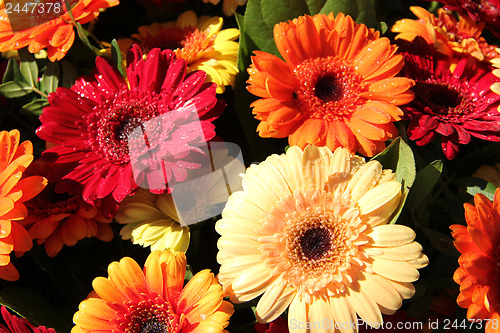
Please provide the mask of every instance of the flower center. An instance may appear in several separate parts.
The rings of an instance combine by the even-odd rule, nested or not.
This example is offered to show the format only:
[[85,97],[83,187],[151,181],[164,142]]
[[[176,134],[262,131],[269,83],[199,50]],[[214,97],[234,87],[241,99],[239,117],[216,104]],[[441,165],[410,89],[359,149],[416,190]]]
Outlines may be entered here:
[[154,48],[159,48],[163,50],[169,49],[174,50],[183,47],[183,42],[193,31],[197,31],[195,27],[189,26],[183,28],[175,26],[173,27],[165,28],[161,28],[159,32],[155,34],[151,34],[148,32],[145,36],[141,34],[141,42],[143,50],[147,53]]
[[351,65],[336,57],[327,57],[325,58],[316,58],[306,60],[296,67],[294,72],[299,82],[299,87],[295,92],[299,101],[302,105],[303,112],[307,112],[313,118],[324,118],[329,121],[342,119],[351,115],[363,101],[358,97],[364,86],[363,79],[355,70]]
[[149,299],[141,301],[137,304],[131,304],[128,308],[128,312],[124,317],[120,319],[118,325],[120,329],[127,333],[176,333],[182,330],[184,323],[184,316],[178,316],[173,310],[169,303],[164,300],[160,296],[154,300]]
[[179,58],[185,59],[188,65],[188,66],[192,63],[199,59],[206,58],[208,53],[212,52],[215,41],[216,35],[214,34],[210,36],[208,27],[205,31],[201,31],[196,29],[187,34],[181,43],[182,47],[175,50],[176,57]]
[[320,259],[327,254],[331,247],[331,239],[329,231],[324,228],[320,227],[307,230],[301,237],[299,241],[300,246],[302,253],[302,255],[308,259],[312,260],[312,259],[316,260]]
[[55,192],[55,183],[49,183],[44,189],[43,191],[33,198],[24,203],[25,204],[30,214],[36,215],[40,214],[43,215],[52,216],[60,214],[72,214],[77,212],[84,202],[80,195],[71,195],[67,193],[59,193]]
[[462,115],[468,114],[473,108],[473,103],[464,93],[467,88],[467,82],[463,82],[461,86],[455,86],[448,84],[435,81],[431,79],[423,82],[417,82],[414,87],[415,95],[419,97],[414,101],[421,104],[423,109],[427,110],[430,113],[437,115],[441,118],[449,120],[457,119]]
[[104,102],[96,107],[95,112],[89,115],[87,119],[89,131],[89,142],[92,147],[92,150],[100,152],[101,156],[107,159],[107,161],[118,164],[130,162],[129,149],[136,148],[142,150],[147,149],[148,145],[148,138],[143,135],[142,124],[151,119],[159,115],[159,110],[167,108],[167,106],[162,105],[160,98],[153,92],[149,92],[140,97],[140,92],[127,90],[119,93],[113,98],[109,98]]
[[329,290],[334,293],[341,293],[346,288],[343,284],[344,275],[348,275],[353,263],[360,267],[368,259],[359,246],[368,243],[367,237],[362,234],[366,227],[359,218],[359,211],[351,205],[350,199],[340,194],[316,190],[303,193],[298,191],[291,195],[281,199],[266,218],[259,232],[262,236],[258,239],[262,244],[260,248],[268,266],[274,270],[275,274],[281,274],[283,279],[298,289],[300,295],[306,297],[328,286]]

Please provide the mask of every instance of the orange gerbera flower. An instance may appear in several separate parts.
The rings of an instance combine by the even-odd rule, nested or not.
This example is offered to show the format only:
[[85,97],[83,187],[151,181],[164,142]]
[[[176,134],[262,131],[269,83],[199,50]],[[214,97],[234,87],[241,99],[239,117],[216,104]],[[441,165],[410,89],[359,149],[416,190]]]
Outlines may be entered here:
[[74,315],[73,319],[76,325],[71,332],[127,332],[131,333],[148,332],[166,332],[173,333],[206,332],[214,333],[225,332],[224,328],[228,325],[229,319],[233,312],[232,304],[223,300],[222,288],[212,273],[208,270],[204,270],[194,275],[183,289],[183,285],[186,268],[186,258],[183,252],[159,251],[153,251],[147,259],[143,271],[133,259],[126,257],[117,262],[111,263],[108,268],[109,278],[99,277],[93,280],[94,292],[80,304],[78,312]]
[[415,83],[409,78],[394,77],[403,66],[403,56],[395,54],[397,47],[391,44],[387,38],[379,38],[379,32],[354,22],[351,17],[340,13],[336,17],[331,13],[327,15],[302,16],[286,23],[277,24],[274,28],[274,39],[283,60],[266,52],[256,51],[249,69],[248,91],[262,98],[251,104],[255,117],[261,121],[257,129],[261,137],[288,138],[289,144],[304,147],[308,144],[327,146],[333,150],[341,145],[353,153],[357,151],[366,156],[372,156],[384,149],[386,140],[398,135],[393,122],[399,120],[403,113],[397,106],[410,102],[415,95],[408,89]]
[[27,216],[27,209],[23,203],[32,198],[42,191],[47,183],[46,179],[40,176],[34,176],[21,179],[22,174],[28,166],[33,161],[33,147],[30,141],[25,141],[19,145],[20,134],[18,130],[13,130],[9,132],[5,131],[0,132],[0,182],[0,278],[11,281],[17,280],[19,276],[18,272],[10,261],[10,252],[15,251],[21,253],[31,250],[32,244],[31,238],[28,233],[17,221]]
[[417,36],[421,36],[430,44],[434,45],[438,51],[452,58],[453,53],[466,53],[476,58],[481,61],[485,60],[489,61],[500,56],[495,47],[488,44],[484,38],[480,36],[484,28],[484,23],[476,23],[468,17],[460,16],[458,21],[452,13],[443,9],[438,9],[438,18],[423,8],[417,6],[413,6],[409,8],[418,18],[418,20],[404,19],[397,21],[394,25],[391,30],[399,33],[395,38],[411,41]]
[[476,320],[491,319],[491,321],[485,323],[485,333],[499,332],[500,322],[500,230],[498,226],[500,222],[500,188],[495,191],[493,203],[481,194],[475,194],[474,199],[475,206],[468,203],[464,204],[467,227],[460,225],[452,225],[451,228],[455,246],[461,254],[458,262],[460,266],[455,272],[454,277],[455,282],[460,284],[460,293],[457,299],[458,305],[463,308],[467,308],[467,318]]
[[114,220],[110,218],[105,218],[100,208],[100,201],[94,206],[85,202],[79,192],[74,194],[56,192],[56,183],[75,166],[59,164],[37,160],[26,170],[26,174],[43,176],[47,178],[48,184],[42,192],[34,198],[26,202],[29,215],[19,222],[29,231],[32,238],[37,240],[38,244],[44,244],[48,256],[53,257],[57,255],[64,245],[73,246],[79,241],[87,237],[95,237],[103,241],[110,241],[113,237],[113,231],[109,224]]
[[[47,48],[48,58],[52,61],[56,61],[62,59],[71,47],[75,38],[75,34],[69,13],[66,13],[63,0],[60,7],[51,8],[52,12],[42,3],[38,6],[32,7],[39,4],[35,2],[28,5],[31,9],[27,13],[21,12],[17,12],[7,15],[5,4],[0,5],[0,52],[20,49],[29,45],[28,52],[35,53],[43,49]],[[103,8],[115,6],[119,4],[119,0],[72,0],[71,3],[75,3],[71,10],[75,21],[84,24],[89,22],[99,15],[99,10]],[[38,17],[31,12],[36,11],[44,14],[44,17]],[[21,3],[21,7],[27,2],[23,0]],[[55,15],[60,12],[65,14],[59,16]],[[16,23],[11,22],[15,18]],[[51,17],[46,16],[53,13]]]

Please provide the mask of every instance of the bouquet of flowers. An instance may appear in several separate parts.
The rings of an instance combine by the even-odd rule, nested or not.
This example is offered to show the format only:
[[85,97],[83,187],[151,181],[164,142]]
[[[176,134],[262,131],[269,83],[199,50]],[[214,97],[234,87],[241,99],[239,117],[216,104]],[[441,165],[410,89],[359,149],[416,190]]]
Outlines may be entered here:
[[500,2],[496,0],[385,1],[373,0],[0,0],[0,184],[0,332],[122,332],[126,333],[251,332],[500,332],[500,184]]

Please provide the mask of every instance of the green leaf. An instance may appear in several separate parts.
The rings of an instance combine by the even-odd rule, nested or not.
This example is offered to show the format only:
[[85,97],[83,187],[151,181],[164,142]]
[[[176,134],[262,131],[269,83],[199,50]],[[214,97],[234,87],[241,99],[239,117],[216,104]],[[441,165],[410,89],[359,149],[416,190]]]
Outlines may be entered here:
[[402,183],[402,198],[398,207],[395,211],[389,223],[394,224],[401,213],[407,198],[410,188],[413,184],[416,176],[415,162],[412,150],[399,136],[382,152],[372,158],[379,161],[383,165],[385,169],[392,169],[396,175],[396,180]]
[[417,208],[431,192],[441,175],[443,168],[443,162],[440,160],[435,160],[424,168],[417,172],[414,184],[411,190],[409,199]]
[[126,73],[125,70],[122,65],[122,58],[121,51],[117,42],[114,38],[111,43],[111,60],[117,67],[120,73],[123,77],[126,77]]
[[31,113],[37,116],[40,116],[42,112],[43,108],[49,105],[48,101],[45,99],[40,99],[31,102],[22,106],[22,109]]
[[10,98],[15,98],[24,96],[32,92],[33,92],[32,86],[26,83],[22,82],[13,81],[9,81],[0,85],[0,93],[4,95],[5,97]]
[[34,57],[26,48],[18,50],[21,61],[20,64],[20,71],[22,75],[28,84],[32,87],[36,87],[38,78],[38,67]]
[[497,188],[492,184],[480,178],[472,177],[465,177],[461,178],[458,178],[453,181],[460,187],[466,188],[467,193],[473,196],[478,193],[485,195],[489,200],[493,201],[495,191]]
[[78,75],[77,72],[74,67],[71,63],[65,60],[61,60],[62,80],[62,86],[67,88],[71,88],[74,84]]
[[59,84],[60,66],[61,65],[57,62],[49,62],[46,68],[42,77],[42,80],[44,84],[45,90],[48,93],[54,92],[57,88]]
[[[331,12],[337,13],[341,12],[352,17],[358,23],[362,23],[369,27],[379,29],[380,27],[375,15],[375,9],[373,5],[372,0],[330,0],[326,1],[323,7],[320,12],[327,14]],[[320,1],[309,1],[312,2],[322,2]]]
[[[375,12],[373,4],[371,0],[285,0],[281,1],[271,0],[249,0],[246,8],[244,29],[247,33],[249,37],[247,42],[254,43],[257,49],[279,56],[273,37],[273,28],[277,23],[284,22],[303,15],[314,15],[320,13],[329,13],[333,11],[335,15],[340,12],[352,16],[357,23],[363,23],[370,27],[379,28],[379,24],[375,16]],[[244,45],[241,47],[248,47]]]
[[19,65],[16,59],[12,58],[8,60],[8,62],[6,70],[3,77],[3,81],[1,82],[5,83],[11,81],[16,81],[23,82],[24,80],[19,68]]
[[33,289],[15,287],[11,287],[0,290],[0,304],[4,305],[24,317],[36,326],[45,326],[48,328],[53,328],[59,333],[71,331],[72,313],[69,309],[58,308],[46,300],[37,290]]

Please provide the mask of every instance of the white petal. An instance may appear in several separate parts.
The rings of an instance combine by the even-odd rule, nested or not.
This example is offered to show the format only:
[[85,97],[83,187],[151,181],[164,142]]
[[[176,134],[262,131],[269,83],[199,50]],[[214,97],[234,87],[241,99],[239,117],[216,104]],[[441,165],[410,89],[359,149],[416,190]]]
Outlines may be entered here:
[[413,282],[417,280],[420,276],[418,270],[409,263],[405,261],[399,261],[387,260],[378,258],[374,258],[372,266],[373,271],[378,274],[389,279],[401,282]]
[[366,295],[380,305],[387,309],[392,310],[396,310],[400,308],[402,304],[402,301],[399,293],[388,283],[386,279],[376,274],[365,273],[364,275],[365,279],[357,280],[361,288]]
[[320,294],[320,297],[313,297],[310,305],[309,316],[309,320],[311,323],[311,332],[335,332],[334,325],[334,320],[328,300],[324,295]]
[[262,226],[256,222],[238,218],[224,218],[216,222],[215,226],[215,230],[221,235],[237,234],[246,235],[257,235],[256,231]]
[[422,255],[422,256],[408,262],[414,267],[418,269],[426,267],[428,265],[429,261],[428,257],[426,255]]
[[256,166],[253,166],[247,169],[246,176],[247,181],[259,181],[263,183],[279,198],[289,195],[292,193],[288,184],[282,173],[271,163],[266,159],[265,161]]
[[395,181],[391,181],[379,185],[373,188],[364,194],[358,201],[358,205],[360,209],[360,215],[366,215],[380,208],[388,211],[389,216],[392,214],[398,205],[400,200],[401,184]]
[[304,150],[302,158],[302,169],[304,180],[305,187],[308,189],[313,189],[313,188],[322,190],[324,186],[325,182],[328,178],[327,172],[329,168],[330,159],[332,155],[330,149],[319,148],[313,145],[308,145]]
[[375,255],[376,257],[384,259],[393,260],[403,260],[407,261],[419,258],[422,256],[422,246],[416,242],[412,242],[401,246],[378,248],[374,248],[380,250],[384,253],[380,255]]
[[296,293],[296,288],[290,287],[279,277],[266,291],[259,300],[255,312],[258,322],[271,322],[281,315],[289,305]]
[[352,201],[357,201],[369,190],[374,187],[379,179],[382,172],[382,166],[379,161],[372,160],[367,163],[357,170],[353,177],[350,181],[347,187],[346,191],[350,192]]
[[371,326],[376,326],[382,322],[382,315],[376,303],[370,298],[366,296],[362,290],[357,291],[350,289],[346,289],[346,297],[351,306],[357,313],[365,322],[367,324]]
[[236,294],[240,294],[248,292],[256,289],[260,289],[263,285],[267,285],[267,281],[268,282],[272,276],[272,271],[263,263],[257,265],[252,267],[248,267],[238,275],[235,278],[232,283],[232,288]]
[[357,316],[355,311],[346,300],[343,295],[329,298],[330,307],[335,321],[341,333],[352,333],[356,332],[355,327],[357,320]]
[[301,301],[296,293],[294,298],[290,304],[288,315],[288,327],[291,332],[303,333],[307,333],[306,326],[308,319],[308,311],[306,303],[302,299]]
[[389,225],[382,225],[374,227],[371,232],[367,232],[367,236],[372,238],[374,242],[372,245],[374,246],[383,247],[400,246],[409,243],[414,240],[415,236],[415,232],[410,228],[402,225],[393,224]]
[[262,208],[259,207],[254,204],[246,199],[246,193],[241,191],[234,193],[230,196],[222,213],[222,218],[231,217],[236,217],[251,221],[255,223],[259,223],[263,212]]
[[238,235],[234,236],[231,235],[227,236],[220,237],[217,244],[219,251],[225,252],[227,256],[236,257],[246,255],[259,255],[262,253],[259,249],[260,243],[253,239],[243,236]]
[[239,274],[243,271],[258,264],[262,263],[262,259],[261,255],[249,255],[247,256],[241,256],[233,258],[228,259],[224,261],[219,270],[219,276],[223,276],[227,279],[234,279],[235,276]]

